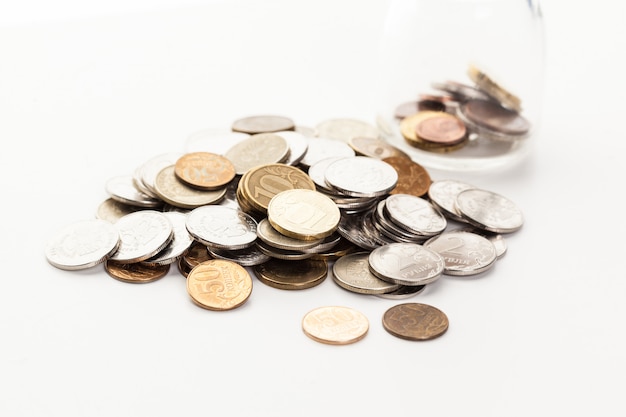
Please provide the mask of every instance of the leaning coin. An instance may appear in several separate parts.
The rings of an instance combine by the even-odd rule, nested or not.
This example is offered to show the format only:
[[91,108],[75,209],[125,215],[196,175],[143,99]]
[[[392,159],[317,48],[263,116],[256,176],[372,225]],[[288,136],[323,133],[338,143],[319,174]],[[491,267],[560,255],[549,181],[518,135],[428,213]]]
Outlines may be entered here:
[[302,329],[306,335],[317,342],[334,345],[344,345],[357,342],[365,337],[369,329],[369,322],[366,316],[354,309],[348,307],[336,306],[326,306],[317,308],[308,312],[304,317],[302,321]]
[[369,263],[371,271],[379,278],[389,282],[405,285],[423,285],[431,283],[439,279],[443,272],[444,268],[444,261],[441,255],[434,251],[414,243],[393,243],[374,249],[369,256]]
[[45,253],[47,259],[50,264],[60,269],[69,270],[78,270],[93,267],[103,262],[119,249],[120,237],[118,230],[111,222],[100,219],[90,219],[75,222],[64,227],[53,236],[46,244]]
[[186,214],[173,211],[163,213],[170,221],[172,223],[173,231],[173,237],[170,243],[162,250],[154,256],[142,262],[144,264],[153,266],[170,264],[175,262],[189,250],[189,248],[194,241],[186,228]]
[[188,231],[194,239],[206,245],[229,250],[234,250],[246,248],[253,245],[257,237],[256,231],[257,227],[257,222],[249,215],[239,210],[228,207],[216,205],[200,206],[188,213],[186,223]]
[[484,230],[496,233],[511,233],[520,229],[524,222],[523,214],[516,204],[507,198],[499,194],[487,190],[477,189],[471,189],[460,192],[456,199],[456,206],[462,217],[474,226]]
[[139,262],[150,258],[158,253],[168,245],[173,237],[173,226],[167,216],[163,213],[152,210],[144,210],[131,213],[122,217],[114,224],[120,233],[121,242],[117,251],[111,256],[111,260],[121,263],[130,263]]
[[459,214],[456,207],[456,198],[460,192],[468,189],[477,188],[474,186],[462,181],[451,179],[441,179],[439,180],[433,181],[428,190],[428,195],[430,202],[442,212],[446,216],[453,220],[462,222],[466,222]]
[[163,201],[157,198],[150,197],[149,195],[143,193],[136,188],[133,182],[133,177],[130,175],[120,175],[108,179],[105,185],[105,188],[110,197],[119,202],[130,205],[147,208],[155,208],[162,205]]
[[351,158],[341,158],[329,164],[325,171],[326,182],[333,188],[348,196],[361,197],[379,197],[387,194],[396,186],[398,179],[398,173],[391,165],[379,159],[362,156],[355,156]]
[[105,270],[110,276],[120,281],[131,283],[147,283],[155,281],[161,278],[167,274],[170,268],[170,264],[156,265],[149,265],[141,263],[121,263],[109,260],[105,261]]
[[176,161],[183,154],[178,152],[171,152],[155,155],[139,167],[140,175],[140,179],[145,187],[151,192],[153,197],[160,197],[158,193],[156,192],[155,187],[157,176],[162,169],[170,165],[174,165]]
[[449,275],[464,276],[475,275],[486,271],[493,267],[497,258],[497,254],[494,245],[486,238],[478,234],[460,231],[449,231],[433,237],[422,245],[440,254],[444,260],[444,269],[443,274]]
[[354,293],[367,294],[379,294],[391,292],[396,290],[401,286],[398,284],[394,284],[381,280],[370,272],[368,258],[370,252],[357,252],[339,258],[334,264],[332,268],[334,282],[343,288]]
[[192,269],[187,276],[187,290],[193,302],[200,307],[212,310],[221,311],[230,310],[238,307],[245,303],[251,295],[253,283],[251,277],[244,267],[234,262],[220,259],[214,259],[203,262]]
[[299,290],[311,288],[320,284],[326,279],[328,271],[328,266],[326,261],[322,260],[306,260],[295,262],[287,260],[277,259],[273,259],[254,267],[253,271],[258,280],[271,287],[284,290]]
[[249,170],[259,165],[283,162],[288,157],[290,149],[288,142],[280,135],[272,133],[260,133],[249,136],[250,137],[232,146],[229,150],[224,153],[224,157],[231,161],[235,168],[236,175],[243,175]]
[[468,75],[477,86],[480,89],[507,107],[512,109],[518,112],[521,111],[521,99],[517,96],[506,89],[498,82],[497,82],[491,77],[483,71],[472,65],[468,69]]
[[449,321],[447,316],[440,310],[430,305],[419,303],[405,303],[391,307],[384,313],[382,323],[386,331],[395,336],[403,339],[415,341],[420,341],[433,339],[440,336],[446,332],[449,326]]
[[291,118],[279,115],[254,115],[241,118],[234,121],[231,126],[233,131],[251,134],[265,133],[283,131],[294,131],[295,125]]

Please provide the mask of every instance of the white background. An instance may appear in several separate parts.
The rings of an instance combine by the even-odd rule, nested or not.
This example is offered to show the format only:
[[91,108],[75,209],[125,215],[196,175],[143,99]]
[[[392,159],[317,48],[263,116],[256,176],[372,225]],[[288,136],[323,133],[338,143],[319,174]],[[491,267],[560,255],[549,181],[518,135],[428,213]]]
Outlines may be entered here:
[[[511,197],[525,212],[526,225],[508,239],[509,251],[491,272],[473,279],[446,277],[412,300],[441,308],[451,320],[447,334],[429,342],[408,342],[389,335],[380,324],[383,312],[399,302],[362,296],[340,289],[330,278],[314,289],[298,292],[279,291],[256,281],[251,297],[243,307],[224,313],[196,308],[186,293],[184,279],[174,267],[166,277],[148,285],[132,285],[113,280],[100,267],[77,273],[52,268],[43,256],[46,239],[67,223],[92,216],[105,195],[104,183],[111,176],[130,173],[152,155],[182,149],[188,134],[207,127],[227,127],[236,117],[262,113],[284,114],[307,126],[332,117],[354,117],[373,121],[375,107],[370,92],[375,73],[376,47],[388,1],[170,1],[48,2],[32,0],[0,3],[0,185],[3,192],[0,305],[0,416],[243,416],[294,416],[345,415],[433,416],[626,415],[622,394],[626,381],[626,295],[624,201],[626,130],[623,111],[626,38],[624,3],[605,0],[594,2],[544,1],[547,55],[543,126],[532,156],[516,169],[496,174],[474,174],[457,177]],[[312,341],[300,330],[301,317],[314,307],[332,304],[348,305],[362,311],[370,320],[370,332],[360,343],[331,347]]]

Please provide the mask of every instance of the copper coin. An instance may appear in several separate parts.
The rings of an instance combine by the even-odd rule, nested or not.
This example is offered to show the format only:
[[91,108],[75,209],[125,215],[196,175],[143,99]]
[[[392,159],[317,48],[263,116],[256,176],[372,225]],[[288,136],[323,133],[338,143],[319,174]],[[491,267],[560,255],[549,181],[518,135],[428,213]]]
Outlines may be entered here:
[[170,264],[160,265],[146,265],[142,263],[128,263],[124,264],[109,260],[105,261],[105,269],[108,274],[114,278],[121,281],[131,283],[147,283],[152,282],[161,278],[167,274],[170,268]]
[[249,297],[252,291],[252,279],[244,267],[232,261],[218,259],[214,259],[203,262],[192,269],[187,276],[187,290],[194,303],[205,309],[221,311],[230,310],[241,306]]
[[358,311],[348,307],[336,306],[326,306],[317,308],[307,313],[302,320],[302,328],[305,334],[312,339],[321,343],[336,345],[344,345],[357,342],[365,337],[369,329],[369,322],[366,316]]
[[439,112],[435,112],[432,115],[423,119],[415,126],[416,134],[420,139],[438,144],[453,145],[463,141],[467,132],[465,124],[457,117],[447,113]]
[[207,246],[195,240],[191,245],[187,253],[183,257],[185,263],[191,268],[192,268],[201,263],[208,260],[213,259],[212,255],[208,252]]
[[403,339],[415,341],[419,341],[432,339],[442,335],[448,329],[449,323],[447,316],[440,310],[430,305],[419,303],[404,303],[389,308],[384,314],[382,322],[384,327],[390,334]]
[[398,173],[398,180],[395,188],[389,194],[409,194],[420,197],[427,193],[432,182],[431,178],[427,170],[421,165],[409,158],[396,156],[383,159],[383,161],[391,165]]
[[328,270],[328,265],[326,261],[322,260],[312,260],[308,259],[296,261],[277,259],[274,258],[262,264],[254,266],[253,271],[256,277],[265,284],[274,288],[286,290],[298,290],[311,288],[318,285],[324,281],[327,276]]
[[530,129],[530,122],[517,112],[503,107],[493,101],[479,100],[470,100],[461,106],[461,111],[468,120],[480,126],[502,133],[512,135],[526,135]]
[[231,128],[233,131],[251,134],[276,132],[283,131],[291,131],[295,129],[295,125],[292,119],[278,115],[257,115],[253,116],[250,116],[238,119],[233,122]]
[[356,136],[349,139],[348,143],[358,155],[381,159],[393,156],[400,156],[409,157],[406,153],[383,139],[370,137]]
[[175,174],[181,181],[190,186],[203,190],[214,190],[219,189],[227,185],[235,176],[235,167],[228,159],[220,155],[208,152],[192,152],[182,156],[175,162]]

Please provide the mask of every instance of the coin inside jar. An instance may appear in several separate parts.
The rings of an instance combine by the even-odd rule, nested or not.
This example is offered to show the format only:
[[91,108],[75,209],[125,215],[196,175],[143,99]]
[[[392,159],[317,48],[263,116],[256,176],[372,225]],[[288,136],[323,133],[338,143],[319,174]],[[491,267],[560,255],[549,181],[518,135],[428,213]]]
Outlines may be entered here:
[[461,113],[470,121],[480,126],[508,135],[522,136],[527,134],[530,129],[530,125],[529,121],[517,112],[506,108],[493,101],[483,100],[470,100],[460,106]]
[[456,144],[464,140],[467,132],[465,124],[460,119],[453,115],[442,112],[433,112],[430,116],[423,119],[415,126],[417,136],[423,140],[441,144],[451,145]]

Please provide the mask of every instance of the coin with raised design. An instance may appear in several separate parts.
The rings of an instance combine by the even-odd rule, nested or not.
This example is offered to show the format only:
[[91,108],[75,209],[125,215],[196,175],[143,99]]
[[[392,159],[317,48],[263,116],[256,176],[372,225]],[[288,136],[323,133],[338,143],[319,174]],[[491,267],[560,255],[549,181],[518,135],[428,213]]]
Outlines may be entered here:
[[164,213],[152,210],[142,210],[124,216],[117,221],[114,225],[118,229],[120,237],[120,245],[118,249],[109,259],[121,263],[131,263],[143,261],[157,254],[169,244],[173,237],[173,225]]
[[303,133],[295,131],[277,131],[276,134],[282,137],[287,141],[289,148],[289,154],[287,158],[284,162],[285,164],[294,166],[298,164],[302,159],[306,153],[308,148],[308,139]]
[[294,130],[295,126],[294,121],[289,117],[278,115],[254,115],[252,116],[247,116],[233,121],[231,127],[233,131],[251,134],[268,133],[273,132]]
[[397,185],[390,192],[390,194],[410,194],[419,197],[421,197],[427,193],[432,181],[429,172],[422,166],[408,157],[398,156],[390,156],[382,160],[387,163],[395,169],[398,175]]
[[131,283],[147,283],[155,281],[165,276],[168,272],[170,268],[170,264],[154,265],[149,265],[141,263],[121,263],[109,260],[105,261],[105,270],[110,276],[120,281]]
[[457,195],[456,202],[456,206],[461,216],[474,226],[484,230],[496,233],[511,233],[520,229],[525,221],[522,212],[514,202],[507,198],[497,193],[491,191],[480,189],[470,189],[461,192]]
[[469,232],[459,231],[449,231],[434,237],[425,242],[423,246],[440,254],[444,260],[444,269],[443,273],[447,275],[466,276],[479,274],[488,270],[494,265],[497,258],[496,250],[491,241],[481,235]]
[[357,310],[348,307],[338,306],[326,306],[319,307],[306,313],[302,321],[302,328],[305,334],[312,339],[318,342],[334,345],[344,345],[357,342],[365,337],[369,329],[369,321],[366,316]]
[[222,200],[226,193],[226,188],[215,190],[202,190],[196,189],[185,184],[178,179],[175,174],[175,165],[171,165],[162,169],[157,175],[155,181],[155,191],[161,199],[175,207],[186,209],[191,209],[210,204],[214,204]]
[[144,264],[154,266],[170,264],[175,262],[188,251],[189,248],[194,241],[192,237],[186,229],[186,219],[187,215],[184,213],[172,211],[163,213],[171,222],[173,230],[173,237],[169,244],[162,250],[154,256],[141,262]]
[[343,288],[354,293],[367,294],[379,294],[391,292],[396,290],[401,286],[398,284],[394,284],[380,279],[370,272],[368,258],[370,253],[361,251],[356,253],[349,254],[338,259],[333,265],[332,269],[334,282]]
[[252,135],[248,138],[232,146],[224,155],[234,165],[237,175],[243,175],[249,170],[260,165],[282,162],[288,157],[290,149],[288,143],[282,136],[272,133],[259,133]]
[[390,282],[403,285],[422,285],[429,284],[439,279],[443,272],[444,268],[444,261],[441,255],[434,251],[414,243],[393,243],[373,249],[368,258],[371,272],[381,279]]
[[176,161],[183,154],[178,152],[170,152],[166,153],[160,154],[154,156],[142,164],[138,169],[138,176],[144,187],[149,191],[151,196],[161,198],[155,189],[155,185],[157,176],[162,169],[170,165],[174,165]]
[[447,220],[430,202],[422,198],[407,194],[394,194],[387,197],[384,208],[392,221],[401,227],[418,234],[428,236],[432,236],[441,233],[447,227]]
[[186,223],[187,229],[194,239],[206,245],[229,250],[234,250],[246,248],[253,245],[257,237],[256,231],[257,227],[257,222],[249,215],[240,210],[228,207],[216,205],[210,205],[197,208],[188,213]]
[[395,336],[404,339],[414,341],[422,341],[436,338],[444,334],[447,330],[449,326],[449,321],[447,315],[437,308],[427,304],[417,303],[403,303],[390,308],[384,313],[382,321],[384,327],[386,331]]
[[429,201],[436,207],[446,216],[457,221],[465,222],[458,212],[456,206],[456,198],[460,192],[468,189],[477,188],[469,183],[454,179],[440,179],[432,182],[428,190]]
[[178,159],[175,164],[175,174],[181,181],[190,186],[203,190],[213,190],[220,189],[227,185],[235,176],[235,166],[225,157],[214,153],[206,152],[193,152],[185,154]]
[[188,250],[181,259],[190,267],[190,269],[203,262],[214,258],[210,254],[206,245],[198,241],[194,240]]
[[187,276],[187,291],[194,303],[203,308],[218,311],[231,310],[244,304],[251,295],[253,285],[251,277],[244,267],[234,262],[220,259],[211,259],[203,262],[192,269]]
[[50,264],[60,269],[69,270],[78,270],[93,267],[103,262],[116,252],[120,243],[120,236],[118,230],[111,222],[100,219],[89,219],[75,222],[64,227],[48,240],[45,249],[46,258]]
[[325,171],[326,183],[343,194],[350,196],[363,197],[378,197],[387,194],[396,186],[398,178],[398,173],[391,165],[379,159],[362,156],[357,156],[350,158],[341,158],[329,164]]
[[286,290],[299,290],[311,288],[320,284],[326,279],[328,271],[328,266],[326,261],[322,260],[312,260],[308,259],[295,262],[287,260],[277,259],[272,259],[262,264],[258,265],[253,268],[253,272],[258,279],[265,284],[274,288]]

